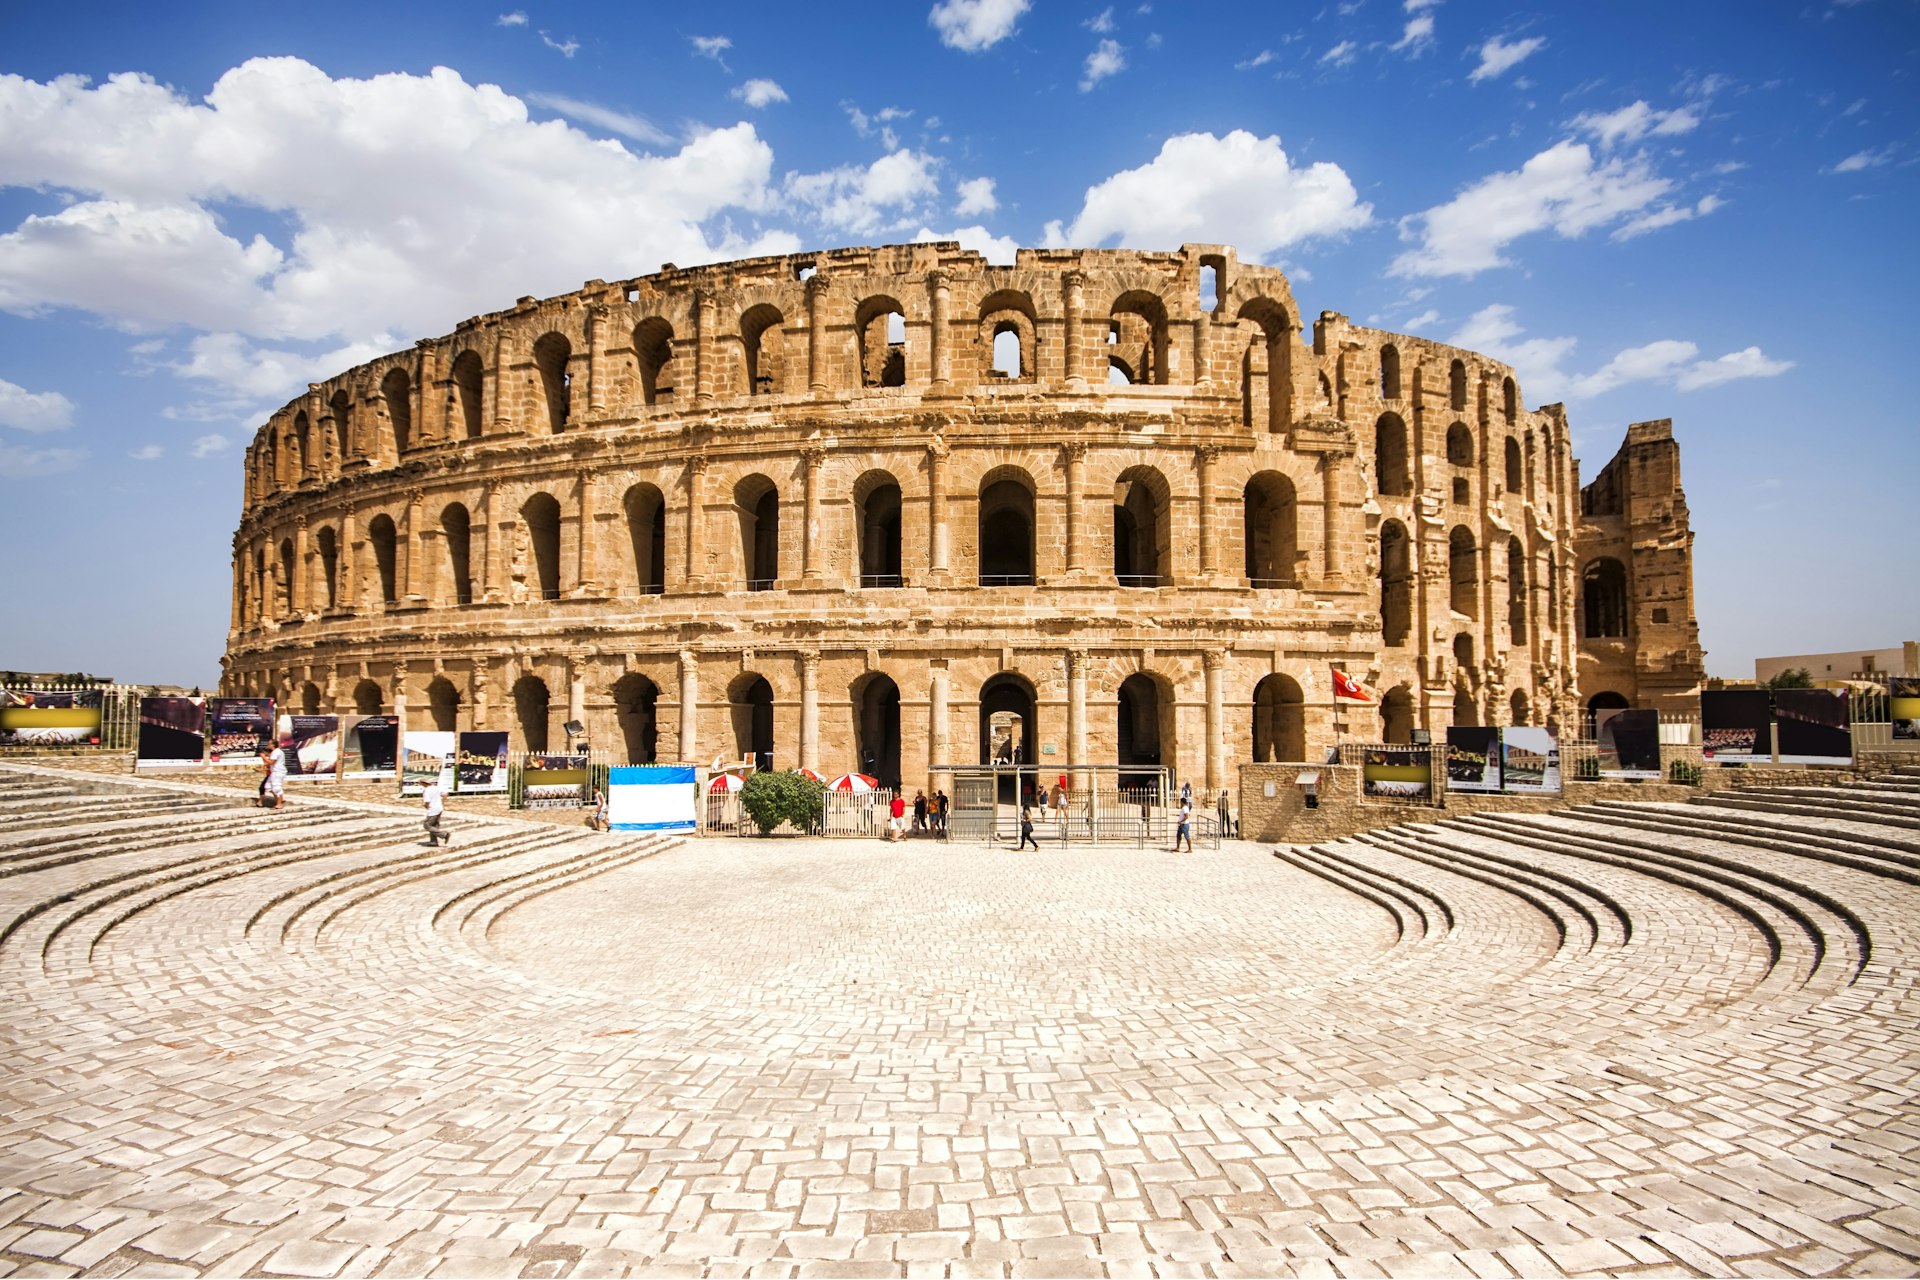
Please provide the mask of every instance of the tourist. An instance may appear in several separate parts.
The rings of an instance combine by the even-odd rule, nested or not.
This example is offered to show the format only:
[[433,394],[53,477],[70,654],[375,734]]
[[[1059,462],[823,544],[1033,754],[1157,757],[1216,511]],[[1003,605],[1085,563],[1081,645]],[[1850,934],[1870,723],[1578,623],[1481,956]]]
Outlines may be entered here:
[[594,811],[590,819],[590,827],[597,831],[610,831],[610,824],[608,800],[603,790],[596,788],[594,794]]
[[905,817],[906,803],[903,796],[896,791],[890,803],[889,831],[888,840],[891,842],[906,838],[906,821]]
[[913,803],[913,830],[917,832],[928,831],[928,803],[924,790],[917,790],[915,799]]
[[428,835],[428,845],[432,847],[450,843],[450,832],[443,830],[444,801],[439,781],[437,777],[428,782],[423,791],[423,803],[425,814],[423,825]]
[[1034,835],[1034,828],[1031,816],[1031,811],[1028,807],[1023,805],[1021,809],[1019,818],[1020,842],[1016,849],[1017,852],[1024,851],[1029,843],[1033,846],[1034,851],[1039,852],[1040,848]]
[[1224,837],[1232,837],[1232,829],[1229,793],[1226,789],[1222,789],[1219,794],[1217,805],[1220,835]]
[[933,809],[936,830],[944,838],[948,833],[947,821],[950,804],[949,798],[943,789],[938,789],[935,794]]
[[1068,817],[1069,801],[1067,786],[1063,782],[1055,787],[1053,799],[1053,808],[1063,835]]
[[260,751],[263,775],[260,791],[260,802],[263,808],[277,809],[285,803],[285,786],[288,770],[284,751],[274,746],[267,746]]
[[1186,846],[1185,852],[1192,853],[1191,826],[1193,810],[1190,785],[1183,785],[1182,796],[1177,818],[1177,825],[1174,845],[1170,852],[1180,852],[1182,843]]

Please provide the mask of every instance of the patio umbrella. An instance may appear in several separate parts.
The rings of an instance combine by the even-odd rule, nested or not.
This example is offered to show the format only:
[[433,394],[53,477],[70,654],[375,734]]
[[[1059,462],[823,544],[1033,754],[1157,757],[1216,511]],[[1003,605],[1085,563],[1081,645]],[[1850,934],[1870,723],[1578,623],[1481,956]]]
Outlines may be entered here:
[[878,779],[861,773],[849,773],[836,778],[826,784],[829,790],[863,794],[874,791],[878,786]]
[[803,766],[793,771],[804,778],[825,783],[826,779],[822,775],[812,768]]
[[725,793],[736,792],[742,789],[744,785],[743,780],[737,775],[728,773],[714,775],[710,783],[710,793]]

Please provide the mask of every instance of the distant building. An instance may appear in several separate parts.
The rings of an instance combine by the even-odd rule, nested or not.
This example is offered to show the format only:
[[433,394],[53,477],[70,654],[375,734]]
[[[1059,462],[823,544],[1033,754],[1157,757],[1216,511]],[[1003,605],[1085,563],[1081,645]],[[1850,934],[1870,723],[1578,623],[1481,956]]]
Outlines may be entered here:
[[1755,680],[1764,684],[1786,670],[1804,669],[1814,681],[1853,679],[1877,680],[1887,675],[1920,675],[1920,641],[1907,641],[1898,647],[1864,650],[1851,650],[1827,653],[1756,658],[1755,663]]

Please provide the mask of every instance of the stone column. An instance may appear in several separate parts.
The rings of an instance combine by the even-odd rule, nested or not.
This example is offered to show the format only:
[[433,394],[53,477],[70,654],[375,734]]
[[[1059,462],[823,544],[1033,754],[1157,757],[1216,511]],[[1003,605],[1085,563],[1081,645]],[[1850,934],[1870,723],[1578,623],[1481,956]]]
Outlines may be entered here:
[[800,654],[801,680],[800,762],[803,767],[819,771],[818,737],[819,733],[818,672],[820,655],[815,651],[805,651]]
[[1082,369],[1084,338],[1084,306],[1083,293],[1086,277],[1082,271],[1075,269],[1067,272],[1063,281],[1065,290],[1063,304],[1065,329],[1064,342],[1064,373],[1067,385],[1075,389],[1085,389],[1086,383]]
[[397,665],[394,672],[392,696],[395,722],[399,730],[399,740],[397,744],[396,765],[400,763],[398,756],[399,750],[403,750],[406,735],[409,727],[407,721],[407,682],[409,674],[408,665],[404,662]]
[[576,549],[576,581],[573,594],[576,598],[597,595],[596,571],[594,477],[591,471],[582,468],[577,477],[577,495],[578,529]]
[[429,339],[417,340],[417,375],[419,412],[415,419],[420,428],[420,444],[440,444],[449,438],[446,387],[441,370],[442,348],[440,343]]
[[697,763],[698,676],[696,655],[690,649],[679,652],[679,756],[683,763]]
[[[948,721],[949,689],[949,671],[945,666],[936,664],[931,668],[929,696],[929,762],[931,766],[951,765]],[[929,779],[935,786],[944,787],[950,780],[944,772]]]
[[943,437],[935,435],[928,441],[929,509],[929,569],[937,579],[945,579],[949,570],[949,533],[946,502],[946,466],[949,449]]
[[1199,578],[1210,582],[1218,572],[1217,561],[1218,540],[1214,526],[1216,499],[1216,471],[1220,448],[1215,445],[1204,445],[1197,450],[1199,493],[1199,510],[1197,516],[1198,565],[1197,572]]
[[828,379],[829,353],[827,349],[827,296],[830,280],[824,273],[817,271],[806,280],[805,293],[808,316],[809,345],[808,350],[809,385],[811,392],[826,392],[829,388]]
[[349,503],[342,507],[338,548],[336,607],[353,611],[358,606],[357,585],[355,569],[356,555],[355,507]]
[[605,361],[606,330],[608,310],[603,306],[594,306],[588,310],[585,321],[586,336],[588,341],[588,416],[597,422],[606,414],[606,392],[609,379]]
[[1207,650],[1202,653],[1205,673],[1206,707],[1206,781],[1209,794],[1216,795],[1221,788],[1223,772],[1224,707],[1223,674],[1227,655],[1221,650]]
[[1338,532],[1343,473],[1343,456],[1333,453],[1322,455],[1323,478],[1323,577],[1329,580],[1339,577],[1343,571],[1339,545]]
[[715,301],[711,291],[702,289],[696,293],[695,306],[696,332],[695,355],[695,397],[699,402],[713,399],[716,370],[714,345]]
[[584,724],[587,657],[581,654],[570,654],[568,658],[569,684],[566,720]]
[[705,457],[695,456],[688,460],[686,472],[686,485],[688,497],[688,511],[685,541],[686,559],[686,580],[690,587],[703,579],[705,530],[704,497],[704,477],[707,465]]
[[1069,575],[1076,577],[1085,572],[1087,559],[1087,531],[1084,511],[1085,501],[1085,442],[1075,440],[1063,445],[1066,463],[1067,569]]
[[941,269],[928,272],[927,281],[930,297],[931,337],[931,382],[934,387],[944,388],[950,385],[951,346],[948,321],[950,294],[948,273]]
[[822,576],[820,561],[820,473],[826,450],[817,446],[810,446],[802,450],[803,466],[803,582],[808,585],[818,585]]
[[1069,728],[1068,737],[1069,769],[1073,771],[1073,789],[1083,793],[1086,785],[1079,771],[1087,764],[1087,684],[1090,661],[1089,651],[1082,649],[1070,649],[1065,656],[1068,684],[1068,710]]
[[300,515],[295,519],[294,550],[293,562],[290,568],[292,579],[289,591],[289,601],[292,614],[296,617],[305,617],[313,596],[311,589],[312,567],[309,562],[308,516]]
[[510,365],[513,358],[513,347],[511,335],[507,327],[503,325],[497,330],[495,358],[487,376],[493,413],[494,432],[501,433],[512,430]]
[[405,515],[407,545],[404,566],[405,580],[396,595],[410,604],[425,603],[421,591],[424,581],[424,568],[421,551],[425,539],[422,524],[423,489],[416,488],[409,491]]

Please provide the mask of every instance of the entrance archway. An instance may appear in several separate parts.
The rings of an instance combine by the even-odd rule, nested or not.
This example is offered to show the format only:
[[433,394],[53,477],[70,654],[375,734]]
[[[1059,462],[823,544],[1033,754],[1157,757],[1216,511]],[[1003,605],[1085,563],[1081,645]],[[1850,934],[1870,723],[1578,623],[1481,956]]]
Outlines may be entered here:
[[656,761],[657,739],[656,715],[659,692],[653,681],[642,675],[630,673],[617,680],[611,690],[614,703],[617,723],[626,752],[627,763],[635,765],[651,764]]
[[901,783],[900,752],[900,692],[894,680],[882,673],[874,673],[865,678],[858,687],[854,701],[856,749],[860,770],[879,779],[883,786],[897,788]]
[[758,770],[773,769],[773,692],[768,681],[762,676],[746,673],[736,679],[729,691],[730,716],[734,735],[736,757],[752,757]]
[[1299,685],[1291,677],[1276,673],[1263,678],[1255,688],[1252,707],[1252,734],[1255,762],[1292,762],[1305,760],[1305,730],[1304,697]]
[[[1133,765],[1157,766],[1165,763],[1171,745],[1168,721],[1169,700],[1163,698],[1159,683],[1150,675],[1138,672],[1124,680],[1117,693],[1116,706],[1117,719],[1116,734],[1117,761],[1121,766]],[[1122,772],[1118,785],[1129,788],[1154,785],[1155,775],[1150,773],[1132,774]]]
[[[1032,686],[1023,677],[1010,673],[1002,673],[989,679],[982,688],[979,707],[979,761],[983,764],[1009,765],[1024,768],[1033,765],[1034,745],[1040,740],[1036,696]],[[1000,796],[1001,802],[1013,802],[1020,793],[1010,775],[1001,780]]]

